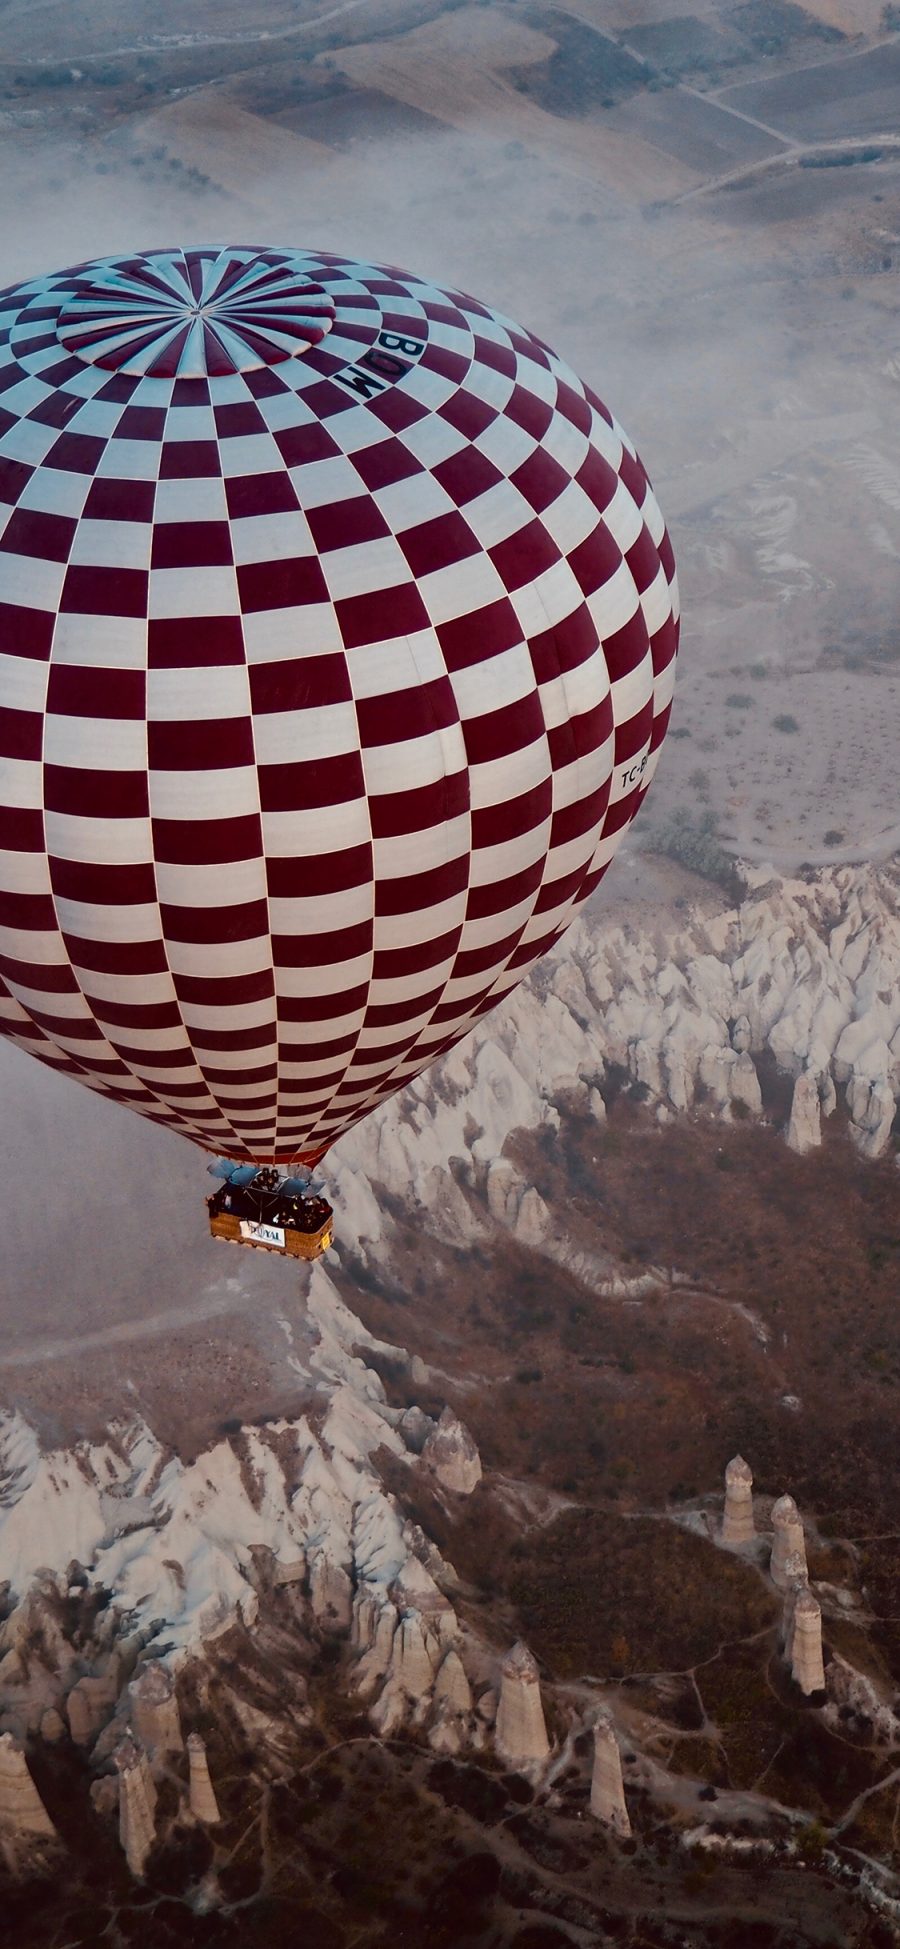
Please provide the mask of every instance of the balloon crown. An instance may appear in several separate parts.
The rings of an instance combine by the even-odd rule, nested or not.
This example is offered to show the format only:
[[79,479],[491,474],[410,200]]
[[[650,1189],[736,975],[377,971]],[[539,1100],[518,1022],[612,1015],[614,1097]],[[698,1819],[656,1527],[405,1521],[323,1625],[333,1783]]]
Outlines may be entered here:
[[57,322],[57,335],[67,350],[89,363],[135,376],[198,379],[247,372],[301,355],[326,337],[336,314],[333,297],[309,277],[298,258],[289,252],[225,250],[169,250],[126,258],[77,280]]

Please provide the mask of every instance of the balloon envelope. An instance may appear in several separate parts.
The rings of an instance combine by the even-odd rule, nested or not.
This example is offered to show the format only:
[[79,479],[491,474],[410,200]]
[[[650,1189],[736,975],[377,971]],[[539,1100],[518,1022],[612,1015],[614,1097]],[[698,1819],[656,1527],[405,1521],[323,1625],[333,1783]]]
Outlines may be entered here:
[[409,1080],[504,995],[559,936],[601,878],[651,779],[668,718],[678,638],[673,553],[641,462],[606,408],[540,340],[476,301],[404,273],[325,254],[218,247],[105,260],[36,280],[0,295],[0,1031],[44,1061],[228,1158],[311,1162],[359,1118]]

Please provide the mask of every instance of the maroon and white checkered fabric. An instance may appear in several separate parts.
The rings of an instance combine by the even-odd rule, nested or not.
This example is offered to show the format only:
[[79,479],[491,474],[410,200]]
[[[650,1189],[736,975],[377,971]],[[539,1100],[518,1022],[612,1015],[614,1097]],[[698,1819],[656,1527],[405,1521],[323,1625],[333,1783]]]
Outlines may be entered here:
[[401,272],[316,253],[234,248],[163,252],[81,266],[0,293],[0,1030],[44,1061],[207,1147],[241,1160],[310,1160],[467,1031],[555,941],[601,878],[650,781],[669,716],[677,641],[677,596],[671,546],[641,463],[604,406],[544,344],[478,302]]

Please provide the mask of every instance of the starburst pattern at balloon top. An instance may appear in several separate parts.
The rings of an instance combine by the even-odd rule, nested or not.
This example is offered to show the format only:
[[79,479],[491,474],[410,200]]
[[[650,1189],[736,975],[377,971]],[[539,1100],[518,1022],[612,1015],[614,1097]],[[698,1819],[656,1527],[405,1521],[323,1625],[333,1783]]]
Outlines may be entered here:
[[332,326],[336,308],[330,294],[308,277],[298,258],[224,250],[156,253],[122,262],[77,284],[58,319],[58,336],[67,349],[87,362],[132,375],[163,378],[205,378],[251,371],[300,355],[322,340]]

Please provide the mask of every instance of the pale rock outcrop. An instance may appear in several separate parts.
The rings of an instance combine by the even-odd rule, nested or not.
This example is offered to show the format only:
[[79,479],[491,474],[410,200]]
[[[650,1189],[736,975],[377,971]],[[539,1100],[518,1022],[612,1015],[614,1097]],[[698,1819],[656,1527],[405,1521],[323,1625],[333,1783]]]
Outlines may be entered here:
[[[896,1107],[894,1092],[887,1082],[882,1080],[871,1080],[857,1074],[848,1085],[847,1100],[851,1123],[851,1135],[857,1147],[864,1156],[874,1159],[881,1157],[889,1148]],[[890,1066],[890,1052],[885,1048],[885,1056]]]
[[816,1077],[810,1071],[804,1071],[794,1082],[790,1116],[786,1133],[786,1140],[789,1147],[800,1156],[821,1145],[821,1122],[819,1089]]
[[155,1839],[155,1813],[157,1796],[147,1756],[132,1738],[125,1738],[116,1749],[114,1760],[119,1776],[119,1837],[130,1869],[137,1878],[141,1878]]
[[411,1704],[417,1707],[425,1697],[430,1696],[435,1674],[436,1654],[430,1647],[421,1616],[417,1611],[411,1610],[402,1615],[392,1650],[391,1678],[405,1693]]
[[448,1754],[458,1754],[468,1741],[472,1701],[471,1688],[458,1652],[451,1648],[446,1654],[438,1672],[434,1685],[432,1718],[428,1733],[429,1742],[433,1750]]
[[590,1798],[590,1808],[595,1817],[607,1824],[622,1838],[628,1838],[632,1831],[625,1798],[620,1752],[612,1720],[608,1714],[600,1714],[594,1724],[594,1752]]
[[482,1477],[482,1467],[477,1448],[469,1431],[449,1408],[445,1407],[435,1428],[422,1449],[422,1461],[436,1478],[442,1488],[456,1494],[470,1495]]
[[[817,1079],[822,1115],[832,1108],[833,1088],[861,1082],[851,1102],[851,1139],[868,1154],[887,1141],[889,1102],[900,1094],[900,879],[895,865],[825,868],[811,879],[780,878],[764,868],[741,867],[748,891],[737,905],[720,913],[690,911],[677,932],[585,913],[532,982],[528,980],[431,1073],[431,1083],[405,1092],[398,1106],[377,1110],[339,1149],[339,1173],[345,1158],[407,1199],[411,1192],[430,1210],[429,1182],[441,1158],[460,1154],[460,1099],[474,1103],[485,1134],[474,1142],[476,1161],[492,1168],[513,1130],[552,1127],[549,1099],[567,1076],[587,1081],[593,1114],[600,1115],[597,1074],[618,1064],[673,1113],[691,1109],[701,1082],[724,1114],[736,1100],[758,1116],[761,1103],[754,1059],[766,1050],[793,1079],[808,1072]],[[403,1120],[403,1145],[386,1146],[399,1115]],[[498,1177],[495,1208],[506,1210],[506,1190]]]
[[381,1605],[374,1589],[363,1587],[356,1594],[354,1598],[351,1618],[350,1637],[351,1648],[360,1653],[367,1651],[374,1642]]
[[119,1780],[117,1774],[102,1774],[90,1784],[90,1798],[95,1811],[101,1818],[111,1817],[117,1812],[119,1804]]
[[433,1579],[443,1589],[448,1582],[452,1586],[457,1584],[458,1580],[454,1567],[442,1554],[435,1542],[427,1536],[421,1526],[410,1519],[403,1524],[402,1541],[410,1556],[416,1558],[425,1568]]
[[55,1745],[65,1738],[66,1729],[64,1721],[59,1711],[52,1706],[44,1712],[40,1724],[40,1737],[46,1745]]
[[103,1675],[87,1675],[79,1679],[68,1694],[66,1701],[66,1710],[71,1738],[75,1744],[84,1747],[91,1746],[114,1712],[119,1694],[118,1670],[112,1663]]
[[477,1698],[475,1707],[476,1715],[486,1727],[493,1727],[496,1722],[499,1700],[499,1695],[495,1688],[487,1687]]
[[802,1522],[794,1499],[786,1494],[778,1498],[772,1506],[771,1517],[773,1528],[773,1539],[770,1563],[770,1574],[777,1587],[784,1590],[788,1584],[786,1561],[790,1554],[800,1555],[805,1569],[806,1561],[805,1539]]
[[458,1652],[452,1647],[446,1654],[438,1672],[434,1688],[434,1699],[436,1708],[444,1708],[465,1716],[472,1710],[472,1699],[471,1688]]
[[416,1405],[413,1405],[404,1411],[398,1423],[398,1430],[407,1446],[413,1453],[420,1454],[426,1442],[436,1426],[435,1420]]
[[495,1745],[500,1758],[517,1771],[529,1771],[544,1764],[550,1751],[542,1704],[538,1669],[535,1658],[521,1641],[516,1643],[504,1659],[500,1669],[501,1685],[495,1725]]
[[205,1744],[198,1732],[191,1732],[186,1742],[189,1762],[189,1800],[190,1812],[197,1821],[207,1825],[219,1823],[220,1815],[217,1801],[211,1782]]
[[409,1718],[415,1724],[422,1723],[428,1712],[439,1653],[423,1626],[423,1622],[417,1611],[408,1611],[400,1620],[393,1637],[390,1666],[384,1688],[368,1716],[374,1728],[381,1736],[390,1736]]
[[152,1757],[161,1759],[170,1753],[183,1751],[183,1739],[176,1690],[171,1674],[161,1662],[153,1661],[145,1666],[140,1674],[128,1687],[129,1716],[136,1742]]
[[29,1771],[24,1753],[15,1741],[11,1733],[0,1734],[0,1825],[20,1836],[50,1839],[55,1835],[56,1829],[45,1808]]
[[510,1160],[504,1157],[496,1157],[489,1164],[486,1181],[486,1192],[488,1208],[491,1214],[499,1223],[513,1228],[516,1221],[524,1187],[520,1174]]
[[794,1615],[797,1598],[803,1589],[808,1588],[808,1575],[805,1554],[797,1551],[789,1551],[783,1564],[784,1588],[784,1598],[781,1630],[785,1658],[790,1661],[792,1650]]
[[736,1455],[727,1465],[725,1473],[725,1499],[721,1532],[721,1543],[735,1547],[741,1547],[753,1541],[755,1533],[752,1492],[753,1473],[742,1456]]
[[394,1605],[386,1601],[378,1609],[370,1642],[363,1652],[351,1675],[351,1687],[363,1698],[369,1696],[386,1676],[391,1666],[394,1641],[398,1623],[398,1614]]
[[458,1623],[454,1608],[423,1564],[416,1557],[409,1557],[390,1588],[389,1595],[400,1614],[417,1617],[426,1636],[427,1646],[433,1663],[443,1655],[444,1648],[454,1643],[458,1635]]
[[553,1223],[549,1208],[535,1187],[531,1186],[525,1190],[515,1219],[514,1232],[517,1239],[523,1244],[537,1248],[548,1235]]
[[793,1609],[791,1640],[791,1669],[793,1678],[806,1696],[824,1690],[825,1682],[823,1658],[821,1607],[809,1587],[799,1589]]
[[313,1614],[321,1629],[330,1635],[344,1635],[350,1630],[353,1596],[352,1580],[343,1565],[334,1561],[324,1550],[311,1550],[309,1556],[310,1598]]

